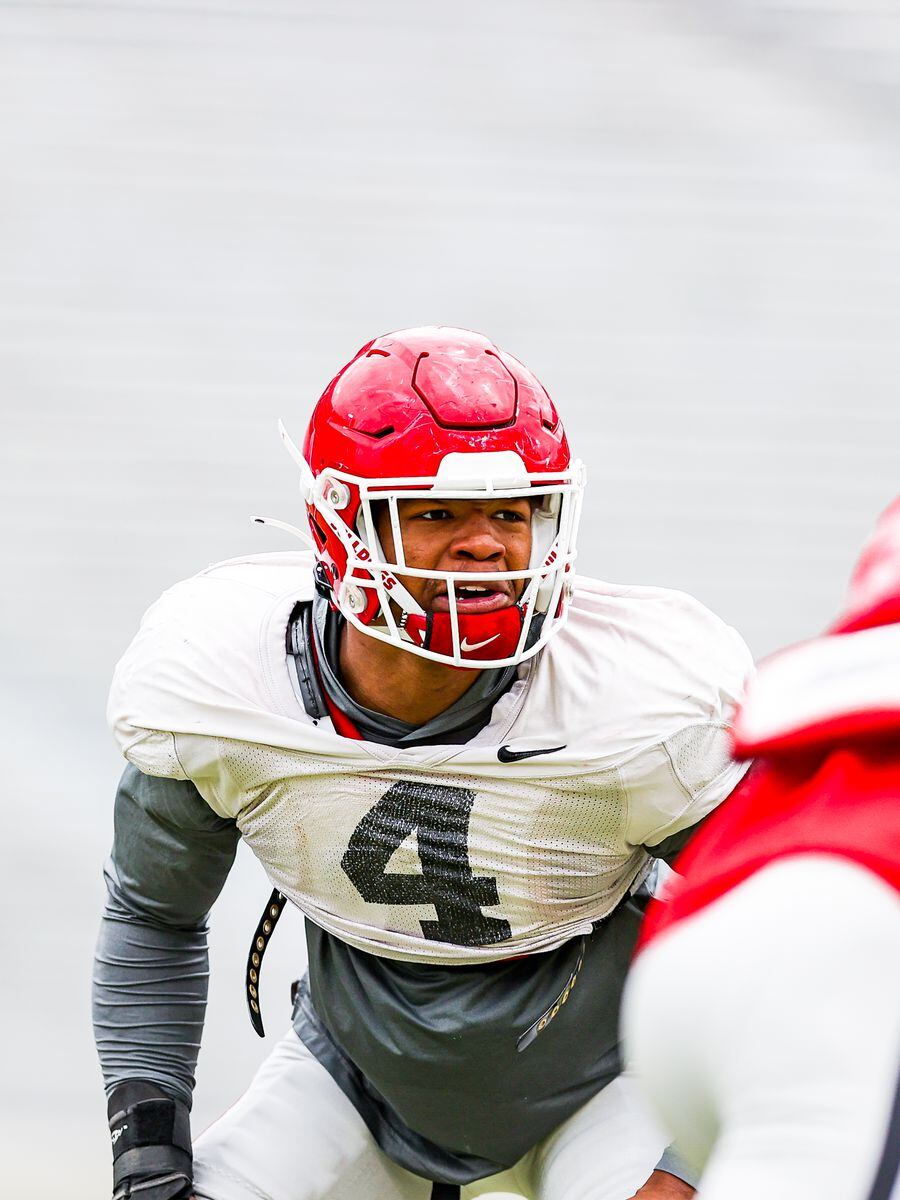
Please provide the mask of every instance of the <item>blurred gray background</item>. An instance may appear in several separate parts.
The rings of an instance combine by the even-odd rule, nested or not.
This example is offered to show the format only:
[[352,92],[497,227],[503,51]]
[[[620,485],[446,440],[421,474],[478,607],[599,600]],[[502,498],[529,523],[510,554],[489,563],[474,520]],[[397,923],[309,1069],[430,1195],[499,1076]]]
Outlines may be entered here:
[[[298,520],[297,479],[274,434],[279,415],[298,438],[317,392],[360,344],[387,329],[431,322],[479,328],[532,366],[553,394],[590,474],[581,568],[610,579],[689,589],[742,630],[758,655],[820,628],[834,613],[862,535],[897,489],[900,439],[900,2],[892,0],[466,0],[434,5],[415,0],[173,0],[64,3],[0,2],[0,402],[2,409],[0,649],[4,779],[0,1119],[5,1193],[20,1200],[82,1200],[108,1194],[106,1117],[89,1029],[90,965],[119,761],[103,719],[108,676],[146,607],[165,586],[224,556],[292,547],[285,535],[249,525],[252,512]],[[246,945],[269,887],[253,861],[242,856],[213,917],[211,1002],[195,1108],[199,1128],[237,1096],[263,1052],[243,1012],[241,981]],[[273,1034],[288,1022],[287,983],[303,965],[301,922],[285,918],[264,978],[264,1012]]]

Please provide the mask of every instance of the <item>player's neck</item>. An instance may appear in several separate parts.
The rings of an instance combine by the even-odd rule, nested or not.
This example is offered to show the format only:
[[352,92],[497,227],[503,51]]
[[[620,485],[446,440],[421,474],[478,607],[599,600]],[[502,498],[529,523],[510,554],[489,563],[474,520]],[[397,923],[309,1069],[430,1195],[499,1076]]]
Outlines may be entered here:
[[462,670],[427,660],[397,647],[381,643],[346,623],[342,629],[340,648],[340,671],[343,684],[357,703],[371,710],[385,714],[413,725],[422,725],[447,709],[468,691],[480,674],[477,670]]

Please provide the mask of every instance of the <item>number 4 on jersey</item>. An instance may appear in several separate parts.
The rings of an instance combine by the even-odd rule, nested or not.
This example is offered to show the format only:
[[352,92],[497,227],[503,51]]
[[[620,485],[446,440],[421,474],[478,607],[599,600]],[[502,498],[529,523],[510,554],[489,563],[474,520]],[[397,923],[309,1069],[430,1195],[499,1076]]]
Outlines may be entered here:
[[[474,877],[468,857],[469,820],[475,793],[471,790],[412,781],[397,781],[356,826],[340,865],[361,895],[367,902],[398,905],[433,905],[438,919],[420,921],[426,939],[465,945],[482,945],[506,941],[512,934],[507,920],[484,915],[481,907],[498,905],[499,899],[495,877]],[[390,873],[386,870],[390,857],[415,829],[422,874]]]

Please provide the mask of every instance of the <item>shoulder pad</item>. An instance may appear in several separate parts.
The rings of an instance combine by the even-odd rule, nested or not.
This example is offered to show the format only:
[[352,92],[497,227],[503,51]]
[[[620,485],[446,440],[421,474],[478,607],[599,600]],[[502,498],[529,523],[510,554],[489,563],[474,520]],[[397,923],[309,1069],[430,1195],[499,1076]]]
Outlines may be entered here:
[[254,556],[216,564],[167,590],[142,618],[139,631],[115,668],[106,716],[126,757],[147,773],[184,778],[171,735],[214,731],[220,737],[242,737],[248,734],[248,713],[277,711],[285,682],[272,680],[271,638],[280,638],[282,648],[288,619],[295,604],[313,596],[312,556],[303,552]]
[[735,750],[742,758],[760,754],[777,754],[828,746],[842,739],[900,731],[900,625],[894,624],[836,636],[819,637],[783,650],[763,661],[735,721]]

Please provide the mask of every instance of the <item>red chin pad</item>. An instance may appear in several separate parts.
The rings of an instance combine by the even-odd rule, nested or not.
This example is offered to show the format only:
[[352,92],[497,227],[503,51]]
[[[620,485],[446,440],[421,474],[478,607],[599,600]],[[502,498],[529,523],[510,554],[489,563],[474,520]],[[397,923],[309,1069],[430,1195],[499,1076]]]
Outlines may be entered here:
[[[512,657],[517,649],[523,626],[524,614],[519,605],[512,605],[496,612],[481,614],[459,615],[460,658],[471,663]],[[439,612],[422,615],[410,614],[405,629],[423,648],[449,656],[454,655],[450,612]]]

